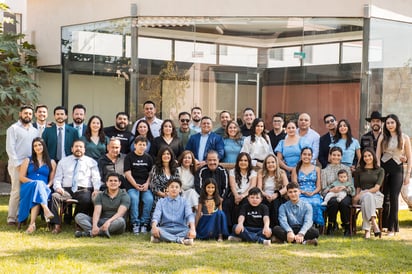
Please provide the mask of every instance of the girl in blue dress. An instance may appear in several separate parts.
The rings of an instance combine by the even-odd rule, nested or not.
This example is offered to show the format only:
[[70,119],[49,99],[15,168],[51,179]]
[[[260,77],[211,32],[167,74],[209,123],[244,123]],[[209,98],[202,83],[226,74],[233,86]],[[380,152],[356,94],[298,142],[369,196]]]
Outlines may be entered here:
[[322,197],[320,194],[321,189],[320,172],[320,168],[312,164],[311,163],[313,153],[311,147],[306,147],[301,150],[301,158],[296,167],[292,172],[291,179],[292,177],[292,182],[298,182],[301,192],[300,199],[307,202],[312,205],[313,213],[313,222],[320,226],[324,226],[323,211],[323,207],[320,205],[323,201]]
[[20,223],[27,219],[27,218],[31,210],[30,223],[26,231],[28,234],[32,234],[36,230],[36,226],[35,222],[41,208],[42,208],[46,222],[55,217],[47,206],[49,197],[51,192],[50,188],[52,184],[55,173],[56,163],[49,156],[46,145],[41,137],[36,137],[32,143],[32,157],[25,159],[20,168],[20,177],[21,185],[18,221]]
[[196,216],[196,231],[198,239],[216,239],[216,237],[218,241],[223,241],[223,236],[227,236],[229,235],[226,217],[224,212],[222,210],[222,206],[220,197],[215,179],[209,178],[205,180],[202,188],[199,200],[198,210]]

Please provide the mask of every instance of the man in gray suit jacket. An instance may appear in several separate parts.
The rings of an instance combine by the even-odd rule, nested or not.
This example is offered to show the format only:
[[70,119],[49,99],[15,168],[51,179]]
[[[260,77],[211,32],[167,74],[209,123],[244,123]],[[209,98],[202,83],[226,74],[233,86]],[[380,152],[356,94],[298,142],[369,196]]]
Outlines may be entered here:
[[54,110],[54,115],[55,123],[50,127],[45,128],[42,137],[46,143],[49,154],[51,159],[53,159],[57,162],[61,160],[64,157],[72,154],[71,149],[72,145],[74,141],[79,139],[77,130],[72,127],[67,125],[65,122],[67,119],[67,109],[62,106],[57,106]]

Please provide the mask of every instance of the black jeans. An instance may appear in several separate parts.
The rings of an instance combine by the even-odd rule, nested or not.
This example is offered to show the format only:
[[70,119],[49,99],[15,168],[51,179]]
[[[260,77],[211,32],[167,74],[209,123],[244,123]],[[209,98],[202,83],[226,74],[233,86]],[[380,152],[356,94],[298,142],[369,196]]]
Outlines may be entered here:
[[340,212],[341,221],[343,225],[348,224],[349,224],[350,219],[350,206],[352,202],[352,198],[349,194],[340,202],[338,202],[335,197],[330,200],[329,201],[327,205],[327,210],[328,222],[331,223],[336,223],[336,219],[338,211]]
[[399,165],[391,159],[385,163],[382,163],[382,167],[385,171],[385,178],[383,186],[384,201],[383,206],[383,227],[388,228],[388,231],[397,232],[399,231],[398,213],[399,209],[399,196],[403,183],[403,165],[401,164]]
[[[275,226],[272,230],[273,235],[278,239],[282,240],[283,241],[287,241],[287,233],[283,228],[279,226]],[[316,228],[312,227],[306,232],[306,233],[304,236],[304,240],[311,240],[319,237],[319,232]],[[291,227],[293,231],[294,235],[298,234],[301,228],[301,226],[293,226]]]

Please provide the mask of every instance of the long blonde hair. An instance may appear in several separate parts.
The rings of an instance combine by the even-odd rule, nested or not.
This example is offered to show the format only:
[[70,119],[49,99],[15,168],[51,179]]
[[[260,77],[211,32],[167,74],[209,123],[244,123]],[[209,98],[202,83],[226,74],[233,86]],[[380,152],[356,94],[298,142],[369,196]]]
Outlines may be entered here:
[[264,184],[269,174],[269,172],[267,168],[267,162],[270,157],[273,157],[275,161],[276,167],[274,173],[276,174],[274,175],[275,187],[276,189],[280,189],[283,187],[282,176],[284,173],[284,171],[280,168],[278,159],[275,155],[271,154],[270,154],[264,159],[263,163],[262,172],[262,179],[263,177],[262,184],[262,188],[264,188]]

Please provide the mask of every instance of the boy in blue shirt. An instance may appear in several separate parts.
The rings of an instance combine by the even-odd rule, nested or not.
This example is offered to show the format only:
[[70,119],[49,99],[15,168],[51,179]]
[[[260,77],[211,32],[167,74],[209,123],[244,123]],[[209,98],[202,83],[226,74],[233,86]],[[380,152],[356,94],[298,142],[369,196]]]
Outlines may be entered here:
[[286,241],[290,243],[309,244],[318,245],[317,238],[319,237],[319,233],[317,229],[312,227],[313,223],[312,218],[312,208],[310,204],[304,201],[299,199],[300,194],[299,185],[292,182],[287,185],[287,194],[289,198],[289,201],[281,205],[279,209],[279,222],[280,226],[275,226],[273,229],[273,234],[272,241],[278,242],[282,243]]
[[182,182],[178,179],[171,179],[167,184],[167,197],[160,199],[157,203],[153,214],[151,226],[151,243],[159,243],[160,241],[173,242],[188,245],[193,245],[193,240],[196,236],[195,223],[194,217],[192,209],[185,199],[180,195]]

